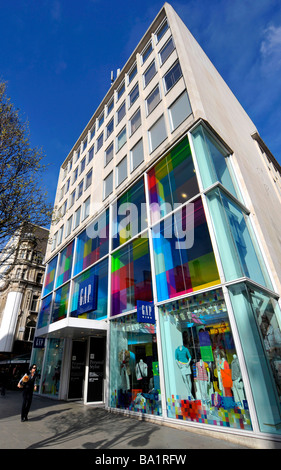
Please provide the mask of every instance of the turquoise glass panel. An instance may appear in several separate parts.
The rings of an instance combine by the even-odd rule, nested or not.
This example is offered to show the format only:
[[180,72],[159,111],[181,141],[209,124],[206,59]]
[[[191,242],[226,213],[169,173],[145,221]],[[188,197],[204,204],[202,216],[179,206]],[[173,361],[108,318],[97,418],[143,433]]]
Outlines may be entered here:
[[108,253],[109,245],[109,241],[108,237],[109,233],[109,211],[107,210],[96,220],[89,225],[77,238],[76,252],[74,268],[74,276],[93,264],[103,257]]
[[55,295],[53,309],[51,322],[55,322],[63,319],[66,318],[67,314],[68,305],[69,299],[69,295],[70,283],[68,283],[63,286],[57,290],[56,289]]
[[[108,288],[108,259],[105,259],[80,275],[73,281],[73,293],[71,298],[70,315],[72,317],[78,318],[93,319],[103,319],[107,317],[107,310]],[[95,310],[92,310],[82,314],[78,315],[77,311],[79,298],[79,290],[81,283],[90,278],[93,279],[93,276],[97,285],[97,306]]]
[[58,268],[56,283],[56,287],[58,287],[69,280],[71,276],[72,264],[73,260],[74,248],[75,240],[74,240],[61,252],[59,261]]
[[49,295],[43,299],[42,298],[40,311],[38,316],[37,327],[38,329],[46,326],[49,324],[51,312],[52,302],[52,295]]
[[64,339],[54,338],[47,340],[46,352],[45,354],[44,369],[41,375],[41,383],[40,392],[45,395],[51,396],[58,397],[59,393],[60,386],[61,370],[62,360],[64,345]]
[[44,296],[50,293],[54,289],[54,285],[56,270],[58,257],[56,256],[53,260],[48,263],[46,270],[46,274],[44,282],[43,292],[42,296]]

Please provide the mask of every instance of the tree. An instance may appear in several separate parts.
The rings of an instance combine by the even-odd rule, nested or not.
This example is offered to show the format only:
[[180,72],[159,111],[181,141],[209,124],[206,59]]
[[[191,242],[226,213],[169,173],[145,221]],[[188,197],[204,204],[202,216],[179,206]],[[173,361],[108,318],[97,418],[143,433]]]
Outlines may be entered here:
[[0,259],[0,265],[2,265],[5,259],[4,252],[8,241],[27,224],[32,224],[35,226],[47,227],[50,223],[52,215],[52,208],[47,202],[47,193],[44,191],[41,179],[47,167],[42,163],[45,157],[41,149],[31,147],[30,141],[28,124],[21,119],[19,112],[14,106],[6,95],[6,83],[0,81]]

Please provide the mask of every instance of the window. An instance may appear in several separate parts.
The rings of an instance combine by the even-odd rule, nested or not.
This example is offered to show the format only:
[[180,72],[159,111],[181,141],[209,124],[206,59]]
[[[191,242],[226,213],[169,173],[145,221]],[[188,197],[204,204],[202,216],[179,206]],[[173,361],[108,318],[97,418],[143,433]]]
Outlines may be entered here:
[[39,296],[37,295],[33,295],[30,307],[30,310],[34,312],[37,312],[38,308],[38,306]]
[[85,156],[81,162],[80,167],[80,174],[84,171],[86,163],[86,158]]
[[138,83],[134,88],[129,95],[129,106],[132,106],[139,96],[139,88]]
[[65,237],[68,237],[70,235],[72,227],[72,222],[73,216],[72,216],[67,220],[66,229]]
[[161,100],[159,86],[157,86],[150,94],[147,98],[146,101],[147,115],[151,113],[155,108],[160,101]]
[[117,100],[119,100],[125,91],[125,83],[124,81],[118,90],[117,93]]
[[165,20],[160,27],[156,33],[157,41],[158,43],[160,40],[168,29],[169,27],[167,20]]
[[104,112],[101,112],[103,113],[99,116],[98,121],[98,128],[100,128],[104,121]]
[[148,68],[143,75],[144,82],[144,86],[145,88],[152,79],[155,75],[156,73],[156,69],[155,62],[154,60]]
[[117,147],[116,151],[119,151],[124,144],[125,144],[127,139],[126,134],[126,128],[125,126],[119,134],[118,133],[117,140]]
[[83,179],[79,184],[78,189],[77,200],[80,198],[83,192]]
[[152,43],[150,42],[148,46],[145,49],[142,54],[142,63],[146,63],[145,62],[148,58],[152,52],[153,48],[152,47]]
[[58,236],[58,232],[56,232],[53,237],[52,242],[52,246],[51,250],[53,251],[56,247],[57,238]]
[[90,210],[90,196],[84,201],[82,211],[82,220],[83,220],[89,216]]
[[107,165],[113,158],[113,143],[106,149],[105,154],[105,166],[107,166]]
[[172,131],[178,127],[192,112],[187,92],[186,91],[180,95],[177,99],[168,109],[169,114],[171,131]]
[[141,164],[144,160],[143,146],[143,142],[142,139],[132,148],[131,153],[131,172]]
[[65,185],[64,187],[64,184],[60,191],[60,196],[59,200],[61,200],[63,198],[64,194]]
[[136,76],[137,72],[137,67],[136,63],[130,71],[129,70],[128,79],[128,84],[130,84],[135,76]]
[[159,56],[160,54],[161,64],[163,64],[164,63],[173,51],[175,47],[174,44],[172,36],[168,41],[163,47],[160,51]]
[[75,184],[73,183],[77,180],[78,174],[78,166],[77,166],[73,173],[72,184]]
[[108,194],[111,194],[113,190],[113,172],[112,172],[105,178],[104,183],[104,199],[110,195]]
[[119,186],[127,177],[127,157],[126,157],[121,160],[121,162],[117,165],[116,170],[117,168],[116,177],[116,186]]
[[91,185],[92,179],[92,169],[87,173],[86,178],[85,185],[85,189],[86,189]]
[[107,138],[112,134],[114,126],[114,121],[112,118],[111,120],[108,124],[106,128],[106,136]]
[[89,151],[88,163],[93,159],[94,155],[94,144]]
[[86,149],[87,145],[88,138],[86,137],[83,142],[83,150],[81,151],[84,151]]
[[130,121],[130,135],[131,135],[140,127],[141,123],[141,116],[140,107],[132,117]]
[[34,321],[30,321],[26,323],[26,325],[24,333],[24,341],[28,341],[31,342],[33,341],[36,328],[36,322]]
[[158,120],[151,128],[148,132],[149,136],[149,141],[150,153],[154,151],[166,138],[167,134],[164,117],[163,114]]
[[103,133],[101,133],[97,140],[97,145],[96,152],[98,152],[102,146],[103,144]]
[[60,209],[60,216],[63,217],[65,215],[67,206],[67,200],[66,200]]
[[66,183],[65,191],[65,195],[68,191],[70,186],[70,179],[69,177]]
[[122,120],[126,113],[125,101],[124,103],[123,101],[123,103],[120,107],[117,112],[117,124],[119,124],[121,120]]
[[166,74],[163,78],[166,92],[168,92],[180,78],[182,75],[182,73],[180,65],[178,61],[173,65],[173,66]]
[[70,198],[70,203],[69,207],[72,207],[75,201],[75,199],[76,189],[71,193]]
[[68,172],[70,172],[72,168],[72,158],[68,163]]
[[81,210],[81,206],[75,211],[74,224],[73,229],[77,228],[79,226],[80,222]]
[[93,125],[92,129],[91,127],[90,136],[90,140],[92,140],[95,135],[95,125]]
[[79,159],[80,155],[80,146],[76,151],[76,161]]
[[110,114],[113,109],[114,105],[114,99],[112,98],[109,102],[107,106],[107,116]]
[[58,235],[58,246],[62,241],[64,229],[64,225],[62,225],[59,230]]

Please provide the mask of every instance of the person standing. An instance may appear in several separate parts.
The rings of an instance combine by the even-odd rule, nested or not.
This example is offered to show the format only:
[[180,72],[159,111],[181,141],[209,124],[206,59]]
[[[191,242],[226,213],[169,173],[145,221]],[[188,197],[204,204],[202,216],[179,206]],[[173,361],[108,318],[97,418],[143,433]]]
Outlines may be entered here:
[[21,421],[23,422],[28,420],[28,415],[32,401],[33,396],[33,392],[36,386],[35,383],[36,376],[36,372],[37,368],[35,363],[30,367],[28,375],[26,373],[19,382],[18,385],[19,388],[23,388],[23,400],[21,414]]

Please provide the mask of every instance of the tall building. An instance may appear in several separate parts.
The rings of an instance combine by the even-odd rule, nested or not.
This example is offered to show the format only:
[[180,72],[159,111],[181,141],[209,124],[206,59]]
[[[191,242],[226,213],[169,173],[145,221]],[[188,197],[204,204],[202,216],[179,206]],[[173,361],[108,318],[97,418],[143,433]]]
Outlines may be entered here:
[[262,140],[255,126],[206,55],[171,6],[165,4],[118,75],[61,166],[55,203],[60,216],[59,221],[51,226],[46,271],[36,335],[37,345],[33,351],[33,359],[41,368],[40,393],[62,399],[83,399],[85,403],[104,404],[105,408],[153,417],[164,422],[221,432],[225,435],[278,440],[281,432],[281,340],[280,329],[281,257],[280,234],[281,168]]

